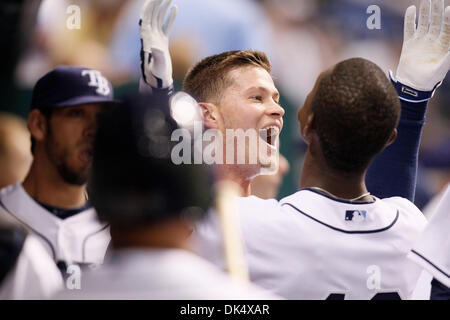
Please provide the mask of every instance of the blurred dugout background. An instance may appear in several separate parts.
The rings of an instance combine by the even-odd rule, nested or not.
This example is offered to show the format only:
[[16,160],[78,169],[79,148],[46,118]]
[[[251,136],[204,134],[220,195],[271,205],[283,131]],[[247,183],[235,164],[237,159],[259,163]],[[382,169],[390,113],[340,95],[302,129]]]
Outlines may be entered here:
[[[281,136],[281,151],[290,162],[290,172],[285,176],[278,197],[284,196],[295,191],[299,180],[302,158],[305,147],[300,137],[296,114],[320,72],[335,63],[346,58],[359,56],[372,60],[385,70],[396,69],[401,49],[403,33],[403,15],[407,7],[412,4],[419,5],[417,0],[174,0],[180,9],[171,34],[171,52],[173,59],[176,88],[180,88],[183,77],[189,67],[203,57],[227,50],[252,48],[266,52],[273,63],[273,75],[282,97],[282,105],[286,109],[285,126]],[[2,0],[0,5],[1,47],[0,111],[10,112],[25,118],[28,112],[32,88],[37,79],[49,70],[59,64],[80,65],[99,69],[113,82],[117,95],[129,91],[137,91],[139,75],[139,51],[140,47],[138,27],[139,13],[145,0]],[[450,181],[450,75],[429,105],[426,125],[422,139],[416,204],[421,208]],[[365,12],[369,5],[378,5],[381,9],[381,30],[369,30],[366,26],[366,20],[371,15]],[[81,7],[81,29],[70,30],[65,26],[68,18],[67,8],[73,4]],[[446,5],[450,5],[450,0],[446,0]]]

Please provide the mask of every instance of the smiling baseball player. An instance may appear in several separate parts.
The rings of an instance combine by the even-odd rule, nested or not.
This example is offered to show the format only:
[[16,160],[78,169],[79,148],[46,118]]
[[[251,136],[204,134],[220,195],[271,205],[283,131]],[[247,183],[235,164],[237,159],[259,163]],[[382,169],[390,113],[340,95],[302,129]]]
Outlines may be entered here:
[[[251,163],[247,161],[240,163],[227,164],[215,166],[218,178],[222,180],[231,180],[235,182],[241,187],[243,194],[250,195],[250,182],[252,178],[264,171],[274,172],[278,164],[278,139],[283,126],[283,116],[285,112],[279,102],[280,95],[270,74],[271,70],[271,63],[264,53],[252,50],[238,50],[225,52],[213,56],[207,57],[194,66],[186,76],[182,89],[192,95],[197,101],[202,114],[205,128],[219,131],[226,140],[230,137],[226,130],[251,130],[258,133],[258,142],[273,151],[265,153],[258,148],[258,163]],[[140,91],[144,92],[149,90],[163,95],[172,93],[172,65],[170,60],[168,35],[177,13],[176,5],[172,7],[168,15],[169,0],[148,0],[144,5],[141,12],[140,27],[142,48],[141,53],[141,67],[142,75]],[[246,146],[246,150],[235,150],[234,154],[243,151],[246,160],[255,151]]]

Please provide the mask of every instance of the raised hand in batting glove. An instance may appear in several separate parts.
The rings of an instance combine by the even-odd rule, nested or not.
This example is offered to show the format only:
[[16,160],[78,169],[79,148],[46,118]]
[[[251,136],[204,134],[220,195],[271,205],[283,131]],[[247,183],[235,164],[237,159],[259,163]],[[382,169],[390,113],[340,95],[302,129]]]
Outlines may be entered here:
[[404,30],[404,39],[402,51],[396,77],[398,82],[418,91],[412,90],[409,94],[417,99],[424,98],[424,100],[431,98],[432,93],[437,86],[442,82],[450,67],[450,6],[444,10],[444,0],[425,0],[421,0],[418,22],[418,27],[415,26],[416,12],[416,6],[410,6],[407,10],[405,15]]
[[149,85],[154,88],[165,89],[172,86],[173,82],[172,75],[172,65],[169,50],[169,41],[168,36],[178,10],[177,6],[172,7],[166,19],[166,14],[172,0],[147,0],[142,9],[139,22],[141,39],[141,69],[143,80]]

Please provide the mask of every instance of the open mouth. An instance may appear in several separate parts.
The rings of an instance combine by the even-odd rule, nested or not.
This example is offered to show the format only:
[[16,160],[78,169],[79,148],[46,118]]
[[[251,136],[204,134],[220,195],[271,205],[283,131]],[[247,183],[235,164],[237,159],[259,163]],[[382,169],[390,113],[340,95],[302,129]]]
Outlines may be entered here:
[[275,126],[270,126],[263,129],[260,129],[259,132],[260,138],[262,139],[268,144],[272,146],[275,146],[276,139],[280,132],[279,128]]
[[92,159],[93,154],[93,150],[91,149],[85,149],[81,151],[79,156],[82,161],[87,162],[91,161]]

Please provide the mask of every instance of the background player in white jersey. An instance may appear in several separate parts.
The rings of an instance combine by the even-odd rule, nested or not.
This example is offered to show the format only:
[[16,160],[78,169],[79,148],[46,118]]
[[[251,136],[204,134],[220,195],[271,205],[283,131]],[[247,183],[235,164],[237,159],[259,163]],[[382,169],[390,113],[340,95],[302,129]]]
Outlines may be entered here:
[[[59,298],[104,299],[270,299],[275,297],[253,287],[234,283],[216,267],[190,252],[188,241],[191,223],[203,217],[213,198],[212,180],[206,166],[184,164],[176,165],[171,161],[170,151],[174,144],[170,138],[173,131],[179,127],[169,113],[167,103],[152,96],[140,100],[136,98],[124,103],[105,115],[100,123],[98,134],[95,142],[91,185],[92,189],[91,200],[97,211],[100,219],[110,224],[112,243],[112,249],[105,263],[99,270],[83,274],[81,290],[63,292]],[[159,126],[148,126],[150,120]]]
[[431,299],[450,299],[450,186],[448,186],[441,199],[435,211],[430,219],[427,227],[409,254],[409,258],[421,265],[435,277],[432,283]]
[[37,237],[66,277],[66,267],[71,264],[97,264],[102,262],[109,242],[109,234],[106,224],[98,222],[95,211],[88,202],[85,187],[91,165],[92,145],[97,126],[97,118],[102,113],[105,104],[113,102],[113,91],[110,83],[99,71],[80,67],[60,66],[43,76],[34,86],[28,125],[32,139],[32,150],[34,158],[30,169],[24,181],[4,188],[0,190],[0,213],[14,218]]

